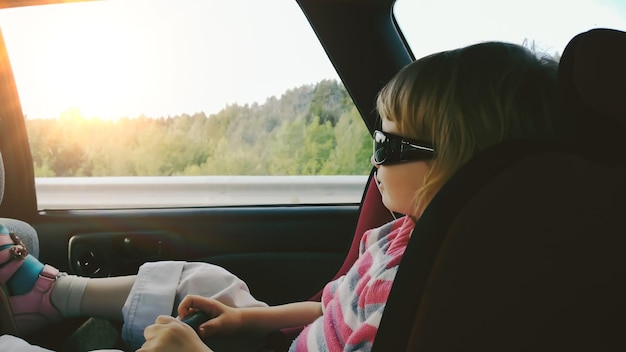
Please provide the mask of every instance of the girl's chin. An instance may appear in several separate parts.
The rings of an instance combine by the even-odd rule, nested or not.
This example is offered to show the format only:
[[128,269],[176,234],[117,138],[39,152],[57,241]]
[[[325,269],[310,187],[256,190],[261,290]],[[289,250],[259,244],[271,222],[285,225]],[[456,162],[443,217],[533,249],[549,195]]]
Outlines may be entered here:
[[407,209],[400,209],[396,206],[394,207],[393,203],[389,202],[388,199],[387,200],[383,194],[382,202],[386,209],[396,214],[410,214],[405,210]]
[[384,193],[381,192],[382,196],[382,202],[383,204],[388,210],[396,212],[394,211],[396,211],[393,206],[393,205],[387,198]]

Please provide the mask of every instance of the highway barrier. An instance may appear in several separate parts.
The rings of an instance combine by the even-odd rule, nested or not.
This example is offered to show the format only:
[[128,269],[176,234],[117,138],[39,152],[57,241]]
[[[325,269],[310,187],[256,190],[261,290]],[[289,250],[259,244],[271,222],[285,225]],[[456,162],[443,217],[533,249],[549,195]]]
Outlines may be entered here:
[[286,204],[359,204],[368,176],[358,176],[183,176],[161,177],[64,177],[36,178],[35,182],[39,209],[100,209],[145,208],[196,207],[214,206]]

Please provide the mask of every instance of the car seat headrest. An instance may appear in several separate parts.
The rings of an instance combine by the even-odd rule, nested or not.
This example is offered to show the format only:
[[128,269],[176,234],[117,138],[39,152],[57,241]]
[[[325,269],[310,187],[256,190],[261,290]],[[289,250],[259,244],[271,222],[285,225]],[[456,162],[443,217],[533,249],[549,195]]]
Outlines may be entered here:
[[626,131],[626,75],[626,32],[609,29],[593,29],[575,36],[567,45],[560,60],[559,69],[559,83],[562,95],[564,113],[576,120],[578,127],[581,142],[595,146],[604,153],[609,153],[604,159],[622,164],[626,158],[623,152],[625,147],[624,138]]
[[[624,99],[626,95],[626,32],[606,29],[596,29],[578,35],[572,40],[573,46],[573,82],[578,91],[583,102],[596,111],[604,114],[608,117],[616,119],[626,125],[626,103]],[[563,54],[564,59],[569,58]]]

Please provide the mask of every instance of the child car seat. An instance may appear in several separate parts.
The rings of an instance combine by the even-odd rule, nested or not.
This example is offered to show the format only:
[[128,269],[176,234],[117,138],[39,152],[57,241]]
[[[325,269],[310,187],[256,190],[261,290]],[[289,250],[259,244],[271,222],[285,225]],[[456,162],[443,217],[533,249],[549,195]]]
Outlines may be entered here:
[[626,95],[626,33],[612,30],[594,30],[578,35],[568,44],[562,56],[559,73],[565,112],[579,124],[581,138],[572,146],[524,141],[504,143],[481,153],[466,165],[443,187],[418,221],[394,282],[372,351],[616,351],[626,349],[626,220],[626,167],[623,137],[626,132],[626,106],[622,100]]
[[[36,230],[29,224],[23,221],[10,218],[4,218],[0,217],[0,223],[13,232],[23,241],[30,253],[36,257],[39,257],[39,243]],[[0,155],[0,203],[2,202],[5,186],[5,178],[4,165],[1,152]]]
[[[27,248],[30,254],[36,257],[39,257],[39,244],[36,231],[32,226],[25,222],[17,219],[7,218],[0,218],[0,224],[16,234],[22,241]],[[12,322],[11,313],[6,292],[0,287],[0,335],[5,334],[15,334],[16,332],[15,327]],[[1,204],[4,192],[5,180],[4,165],[1,152],[0,155],[0,202]]]

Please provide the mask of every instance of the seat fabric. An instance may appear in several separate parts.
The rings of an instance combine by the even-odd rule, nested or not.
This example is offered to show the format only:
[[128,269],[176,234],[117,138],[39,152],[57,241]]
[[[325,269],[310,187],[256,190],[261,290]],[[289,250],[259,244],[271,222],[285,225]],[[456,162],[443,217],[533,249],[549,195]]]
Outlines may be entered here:
[[626,95],[626,42],[626,32],[609,29],[594,29],[575,36],[565,48],[559,66],[559,82],[562,95],[564,113],[576,121],[580,130],[579,153],[611,165],[626,165],[626,104],[623,99]]
[[[408,350],[445,351],[519,351],[592,350],[596,351],[623,350],[626,346],[622,333],[626,327],[626,262],[623,253],[626,248],[626,221],[623,216],[626,206],[621,200],[626,197],[625,174],[567,153],[547,152],[520,161],[494,178],[471,199],[455,217],[449,228],[429,274],[425,289],[412,325]],[[591,179],[594,186],[587,186]]]

